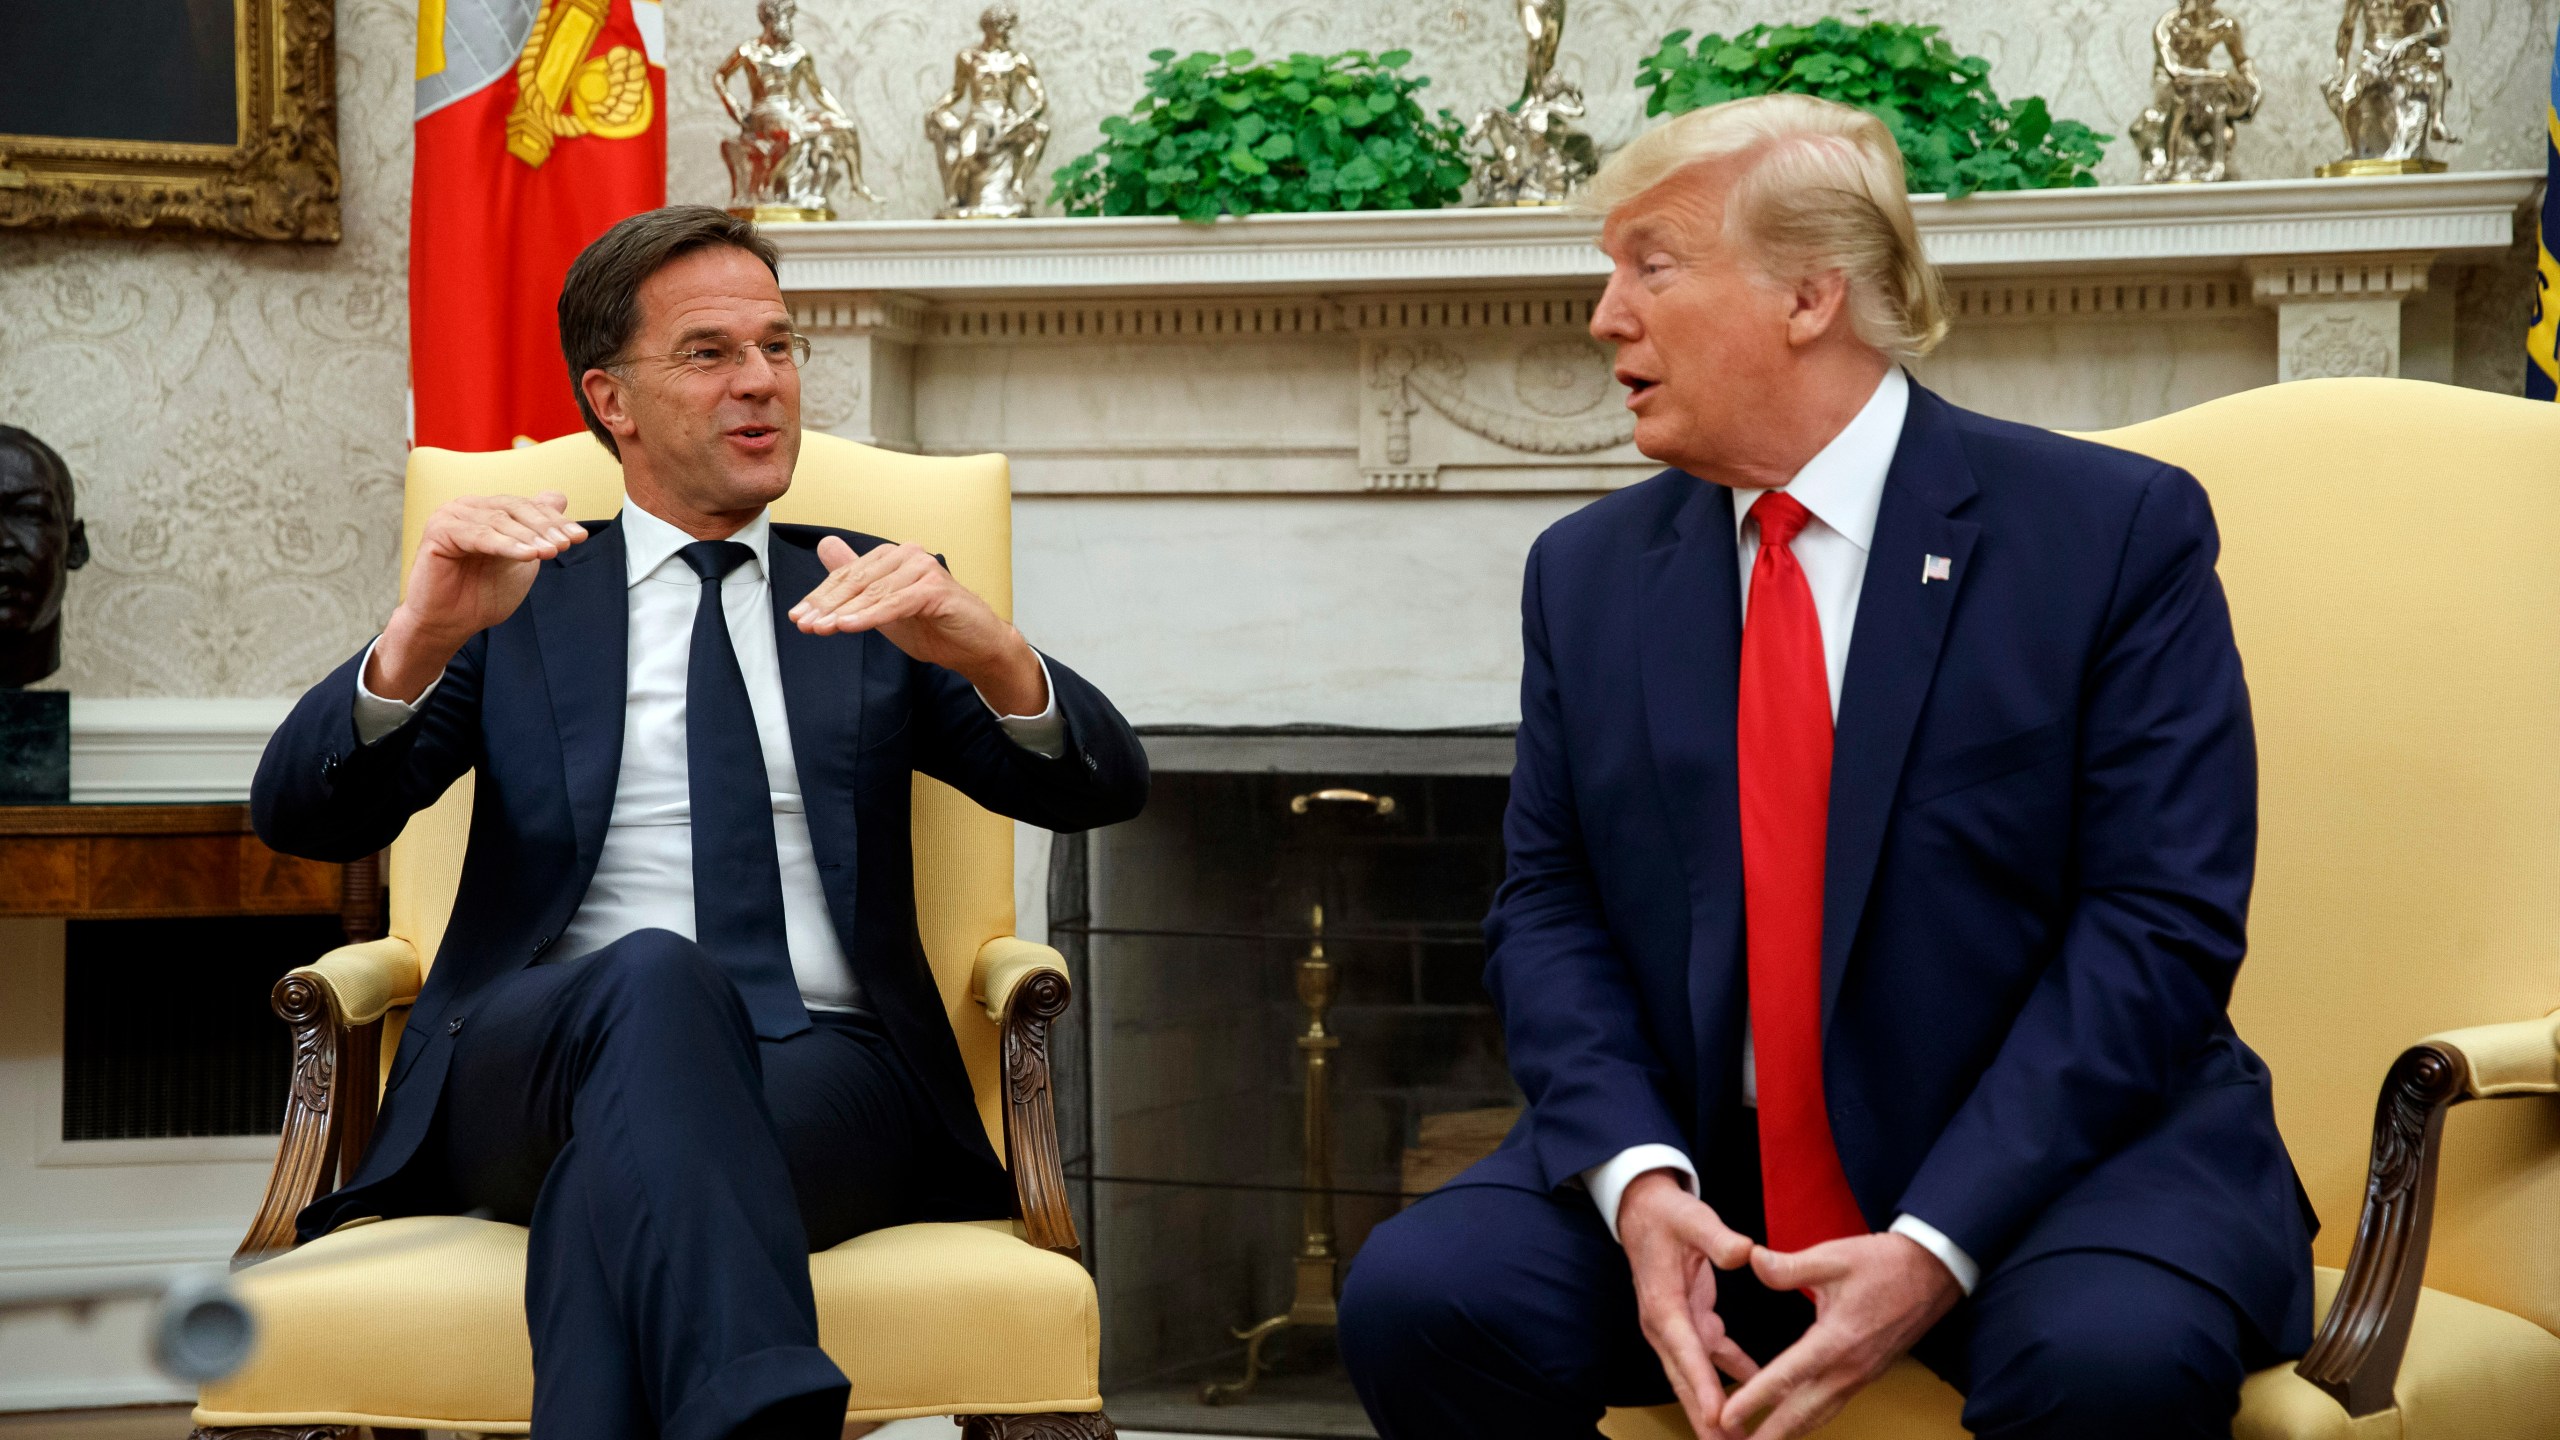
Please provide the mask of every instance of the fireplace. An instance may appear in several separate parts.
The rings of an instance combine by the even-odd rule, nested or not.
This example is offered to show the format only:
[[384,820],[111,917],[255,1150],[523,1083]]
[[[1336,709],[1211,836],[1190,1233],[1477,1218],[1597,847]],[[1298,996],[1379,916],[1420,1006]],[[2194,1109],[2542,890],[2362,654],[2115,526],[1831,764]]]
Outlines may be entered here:
[[[1482,986],[1481,919],[1500,876],[1510,739],[1496,730],[1386,733],[1306,729],[1158,730],[1146,736],[1157,779],[1148,812],[1130,824],[1060,841],[1051,854],[1050,933],[1073,969],[1081,1004],[1061,1043],[1061,1116],[1070,1180],[1103,1307],[1103,1383],[1116,1420],[1132,1428],[1274,1435],[1369,1435],[1338,1366],[1329,1324],[1281,1323],[1258,1350],[1269,1368],[1248,1386],[1246,1328],[1283,1317],[1321,1321],[1337,1280],[1370,1228],[1496,1142],[1520,1102],[1504,1065],[1499,1024]],[[1317,1168],[1308,1168],[1308,1057],[1322,1058]]]

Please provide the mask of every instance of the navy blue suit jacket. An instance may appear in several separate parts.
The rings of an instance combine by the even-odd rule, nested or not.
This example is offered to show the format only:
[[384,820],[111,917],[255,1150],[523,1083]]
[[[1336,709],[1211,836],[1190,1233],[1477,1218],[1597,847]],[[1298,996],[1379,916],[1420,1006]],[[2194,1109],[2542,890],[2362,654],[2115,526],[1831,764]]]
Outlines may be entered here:
[[[1915,385],[1881,503],[1840,696],[1828,830],[1822,963],[1826,1101],[1848,1182],[1874,1229],[1907,1211],[1947,1234],[1989,1273],[2039,1253],[2093,1247],[2151,1256],[2220,1289],[2273,1344],[2298,1351],[2310,1334],[2309,1217],[2272,1115],[2269,1072],[2233,1032],[2225,1007],[2242,956],[2255,846],[2255,751],[2246,688],[2215,566],[2218,537],[2196,480],[2157,461],[1963,411]],[[1539,539],[1526,566],[1522,719],[1506,832],[1508,872],[1488,919],[1488,984],[1505,1019],[1510,1062],[1532,1105],[1509,1142],[1468,1179],[1549,1190],[1640,1142],[1677,1145],[1704,1163],[1750,1116],[1738,1096],[1747,987],[1735,751],[1741,584],[1730,491],[1671,470],[1564,518]],[[1922,583],[1931,556],[1951,561],[1951,580]]]
[[[469,841],[451,921],[395,1054],[376,1138],[353,1178],[300,1216],[304,1239],[358,1216],[433,1207],[433,1188],[410,1173],[438,1107],[452,1036],[488,984],[539,959],[574,915],[597,866],[620,771],[627,677],[626,555],[620,526],[600,521],[585,541],[545,564],[517,612],[464,645],[415,719],[369,746],[358,743],[351,718],[362,651],[306,693],[267,746],[252,789],[255,830],[277,851],[342,862],[378,851],[463,773],[477,771]],[[936,1101],[962,1162],[948,1192],[957,1211],[986,1217],[1012,1213],[1011,1189],[986,1140],[918,934],[911,855],[910,772],[945,780],[987,808],[1051,830],[1073,831],[1128,819],[1145,802],[1148,763],[1133,730],[1099,691],[1054,658],[1048,663],[1068,748],[1053,760],[1017,746],[960,676],[910,658],[877,633],[819,636],[802,633],[785,612],[825,577],[816,541],[834,533],[864,552],[884,541],[850,532],[775,523],[768,543],[778,655],[793,750],[828,908],[865,998]]]

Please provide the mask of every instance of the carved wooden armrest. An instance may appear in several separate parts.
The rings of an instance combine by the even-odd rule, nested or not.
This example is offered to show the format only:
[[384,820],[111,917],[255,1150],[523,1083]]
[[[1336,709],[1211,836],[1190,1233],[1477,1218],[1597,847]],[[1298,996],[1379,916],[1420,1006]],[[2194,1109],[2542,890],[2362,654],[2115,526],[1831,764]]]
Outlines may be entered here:
[[1068,1200],[1059,1149],[1048,1047],[1049,1026],[1069,1007],[1071,988],[1063,959],[1055,950],[1011,937],[1001,937],[985,944],[977,956],[972,989],[1000,1028],[1005,1088],[1004,1132],[1009,1166],[1027,1239],[1042,1248],[1079,1257],[1080,1244]]
[[341,947],[282,977],[273,990],[273,1009],[292,1027],[294,1059],[279,1151],[261,1207],[234,1259],[235,1266],[290,1248],[298,1212],[354,1169],[369,1141],[378,1108],[381,1023],[390,1009],[413,1002],[422,980],[417,950],[407,940],[392,937]]
[[2423,1283],[2444,1117],[2450,1107],[2471,1099],[2560,1094],[2560,1011],[2543,1019],[2469,1028],[2432,1036],[2404,1052],[2390,1069],[2378,1102],[2366,1197],[2351,1254],[2336,1297],[2297,1372],[2339,1401],[2353,1418],[2389,1409]]

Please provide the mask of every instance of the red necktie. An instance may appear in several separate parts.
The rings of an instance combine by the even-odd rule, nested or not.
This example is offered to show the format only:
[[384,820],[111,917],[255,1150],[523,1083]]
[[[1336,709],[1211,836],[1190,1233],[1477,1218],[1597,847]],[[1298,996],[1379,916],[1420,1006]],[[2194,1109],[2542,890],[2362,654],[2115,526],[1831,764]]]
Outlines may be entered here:
[[1789,546],[1812,517],[1801,503],[1781,492],[1764,493],[1750,511],[1762,538],[1751,579],[1742,646],[1737,724],[1738,777],[1746,909],[1748,988],[1755,1056],[1764,1202],[1771,1249],[1787,1251],[1869,1231],[1841,1168],[1825,1105],[1821,1037],[1822,909],[1833,724],[1820,620],[1805,576]]

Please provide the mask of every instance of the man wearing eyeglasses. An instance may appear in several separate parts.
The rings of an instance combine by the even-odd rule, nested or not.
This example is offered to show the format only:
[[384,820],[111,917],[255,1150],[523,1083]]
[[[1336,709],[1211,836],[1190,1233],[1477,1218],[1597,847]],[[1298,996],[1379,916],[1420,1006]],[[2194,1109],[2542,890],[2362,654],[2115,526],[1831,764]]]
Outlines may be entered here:
[[563,350],[587,426],[623,463],[626,505],[613,521],[575,522],[560,495],[458,499],[429,518],[400,604],[377,640],[306,694],[269,745],[252,792],[258,833],[279,851],[341,861],[375,851],[465,772],[477,769],[473,824],[452,923],[402,1036],[373,1146],[349,1183],[299,1217],[303,1239],[364,1216],[472,1212],[530,1226],[527,1304],[535,1361],[534,1431],[548,1440],[837,1436],[848,1385],[820,1348],[806,1254],[892,1223],[1008,1216],[1012,1190],[987,1142],[916,931],[908,804],[912,771],[945,780],[990,809],[1058,831],[1134,816],[1148,788],[1144,751],[1112,704],[912,545],[768,519],[795,473],[804,339],[792,332],[770,244],[721,210],[674,206],[623,220],[578,257],[558,303]]

